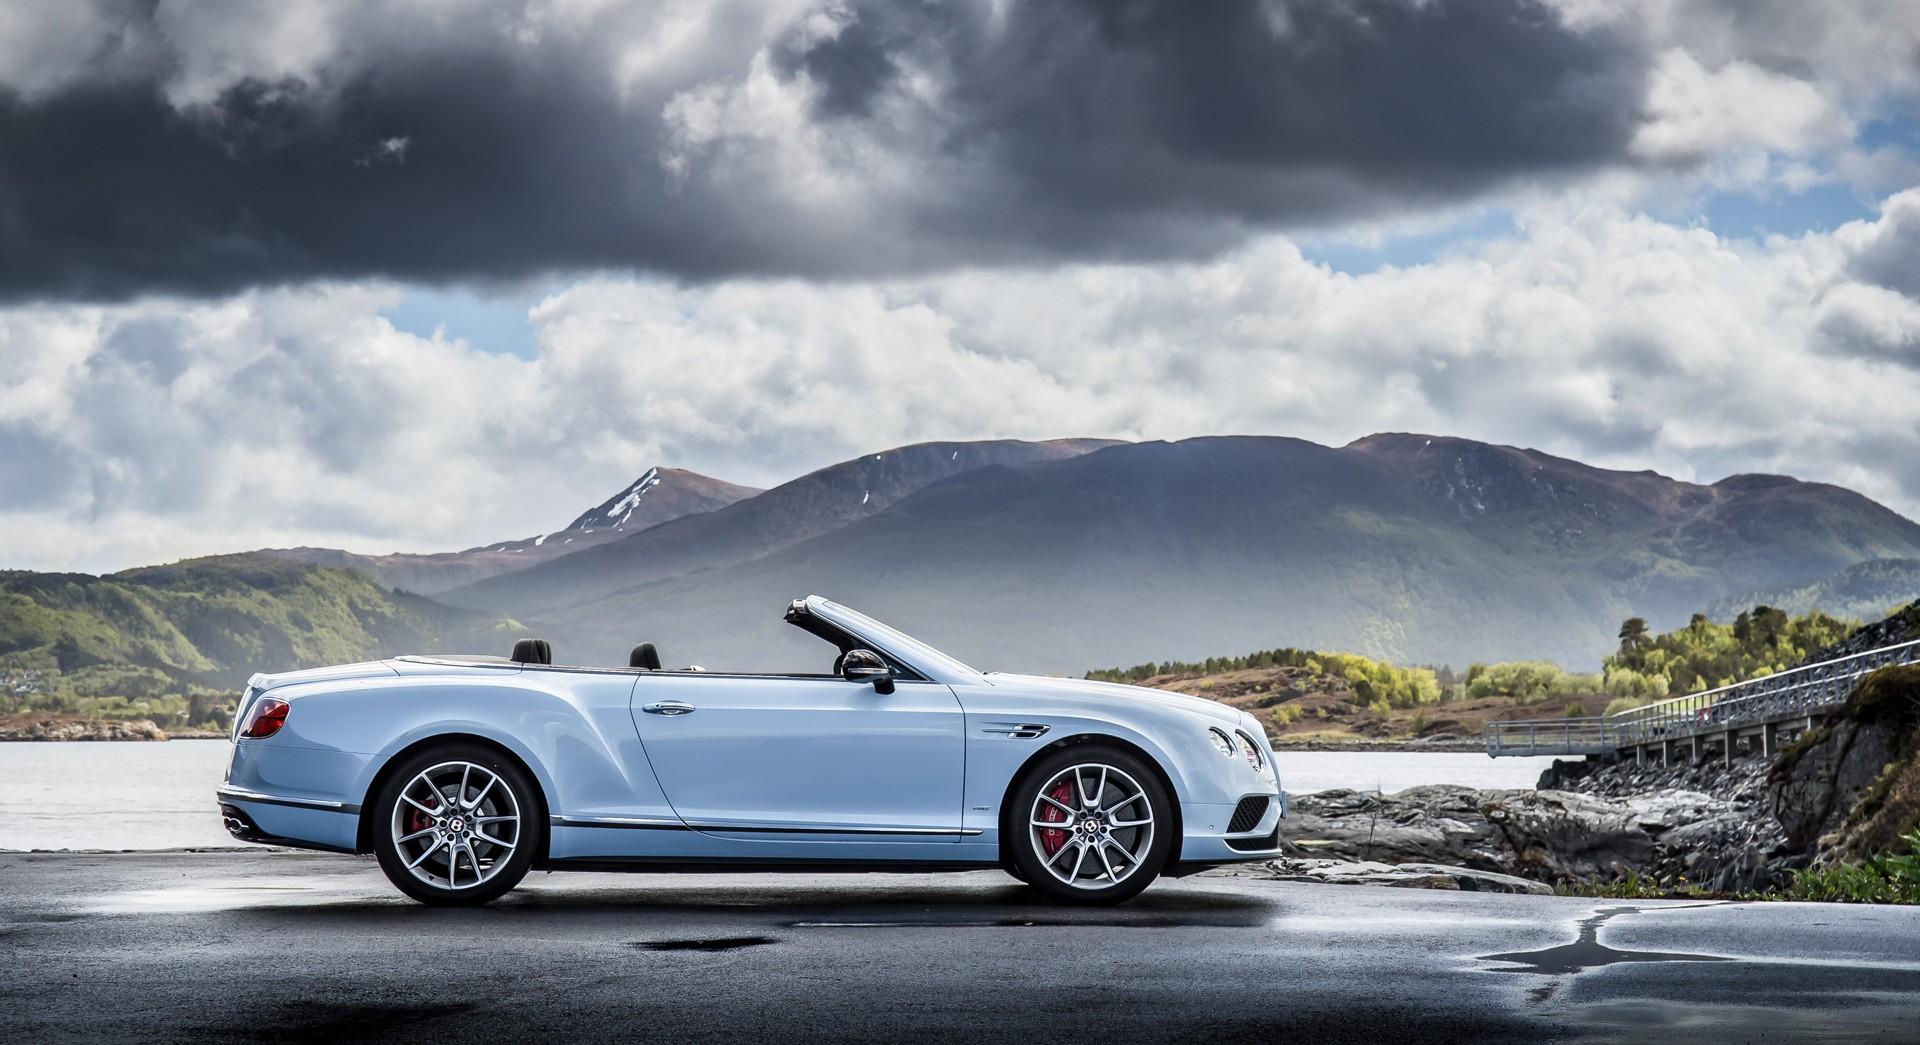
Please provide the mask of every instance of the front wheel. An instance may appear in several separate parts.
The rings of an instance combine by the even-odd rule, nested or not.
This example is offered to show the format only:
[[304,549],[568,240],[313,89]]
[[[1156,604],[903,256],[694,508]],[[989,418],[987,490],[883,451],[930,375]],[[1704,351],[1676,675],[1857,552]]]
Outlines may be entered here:
[[1075,903],[1118,903],[1137,895],[1159,875],[1174,842],[1171,801],[1151,770],[1132,754],[1113,748],[1090,745],[1063,749],[1033,766],[1015,789],[1006,845],[1020,877],[1052,900]]
[[527,872],[546,835],[537,818],[539,808],[531,779],[516,763],[491,749],[471,744],[441,744],[409,756],[385,782],[364,815],[373,816],[372,841],[381,868],[396,887],[414,899],[433,905],[475,905],[487,903],[515,887]]

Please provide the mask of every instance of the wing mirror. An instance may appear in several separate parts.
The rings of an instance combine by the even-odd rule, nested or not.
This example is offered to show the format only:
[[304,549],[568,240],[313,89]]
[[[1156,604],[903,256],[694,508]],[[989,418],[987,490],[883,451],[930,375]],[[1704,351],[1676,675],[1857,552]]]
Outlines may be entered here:
[[852,649],[845,654],[842,665],[842,675],[847,681],[859,683],[872,683],[877,693],[885,695],[895,692],[894,678],[890,666],[878,655],[866,649]]

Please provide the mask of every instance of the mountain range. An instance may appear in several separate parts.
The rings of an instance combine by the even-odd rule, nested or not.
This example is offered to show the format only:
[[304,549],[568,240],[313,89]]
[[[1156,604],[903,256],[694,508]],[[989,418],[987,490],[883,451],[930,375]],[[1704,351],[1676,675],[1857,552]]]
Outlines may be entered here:
[[[620,664],[633,643],[654,641],[670,665],[824,671],[823,647],[781,622],[787,600],[816,591],[871,613],[984,668],[1079,673],[1096,666],[1212,656],[1275,646],[1342,649],[1407,664],[1542,658],[1576,669],[1593,668],[1627,615],[1668,629],[1704,607],[1813,591],[1885,604],[1913,594],[1920,525],[1846,488],[1769,475],[1736,475],[1708,485],[1598,468],[1540,452],[1446,437],[1388,433],[1333,447],[1283,437],[1218,437],[1134,443],[1090,439],[924,443],[863,455],[760,492],[676,469],[655,468],[556,532],[449,553],[369,555],[326,549],[277,549],[173,565],[174,582],[211,569],[229,586],[253,564],[363,576],[401,601],[410,625],[347,643],[370,654],[408,651],[402,640],[498,641],[508,633],[548,637],[562,662]],[[285,668],[320,655],[296,638],[276,648],[258,643],[192,669]],[[0,667],[23,649],[7,617],[35,599],[36,575],[12,574],[0,611]],[[297,608],[262,614],[297,632],[308,617]],[[100,580],[150,584],[153,577],[132,571]],[[300,593],[300,586],[276,573],[274,591]]]
[[1198,656],[1283,644],[1350,650],[1405,663],[1541,657],[1590,668],[1609,647],[1621,618],[1637,614],[1664,628],[1727,594],[1823,577],[1868,560],[1912,556],[1920,547],[1920,526],[1851,491],[1781,476],[1737,475],[1706,486],[1646,472],[1608,471],[1535,451],[1440,437],[1383,433],[1338,448],[1278,437],[1214,437],[1170,443],[924,443],[835,465],[711,513],[690,516],[588,551],[441,593],[445,601],[538,622],[565,658],[614,663],[634,641],[653,641],[675,662],[777,667],[811,651],[786,639],[778,614],[787,597],[817,591],[871,612],[985,667],[1077,673],[1095,665]]

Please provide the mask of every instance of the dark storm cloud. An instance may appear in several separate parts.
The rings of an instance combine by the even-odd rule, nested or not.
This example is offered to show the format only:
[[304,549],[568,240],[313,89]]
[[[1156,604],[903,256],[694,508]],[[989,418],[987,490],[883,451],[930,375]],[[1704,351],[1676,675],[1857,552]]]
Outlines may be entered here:
[[[811,115],[826,133],[870,135],[871,148],[916,172],[908,189],[891,182],[853,213],[794,191],[776,159],[753,162],[751,138],[677,145],[669,113],[676,92],[740,82],[749,72],[740,53],[683,63],[674,80],[621,92],[604,54],[574,42],[517,43],[510,36],[391,41],[368,23],[351,42],[356,62],[305,80],[241,80],[204,105],[172,103],[158,72],[69,82],[45,92],[0,94],[0,296],[110,299],[150,291],[205,293],[320,277],[382,276],[421,280],[519,276],[553,269],[636,268],[696,279],[738,274],[864,276],[963,264],[1182,255],[1222,249],[1257,227],[1309,225],[1467,197],[1521,177],[1564,175],[1624,161],[1647,75],[1640,46],[1612,34],[1572,32],[1537,0],[1126,2],[1019,2],[996,14],[981,4],[858,6],[829,37],[799,31],[767,42],[774,70],[791,87],[811,85]],[[908,91],[909,71],[933,90]],[[859,183],[858,166],[834,172]]]
[[[1297,205],[1261,184],[1271,177],[1321,169],[1411,194],[1476,187],[1513,172],[1594,165],[1620,156],[1632,132],[1643,70],[1617,39],[1570,34],[1544,7],[1529,2],[1410,2],[1369,0],[1349,4],[1121,3],[1088,0],[1022,7],[1027,25],[971,64],[960,92],[973,135],[1002,145],[1007,164],[1067,198],[1097,186],[1099,196],[1138,207],[1173,196],[1194,207],[1210,201],[1221,176],[1246,176],[1232,204],[1255,216],[1285,215]],[[1209,174],[1197,187],[1178,175]]]
[[[611,101],[560,70],[481,53],[441,55],[363,74],[326,98],[298,84],[242,83],[205,109],[177,110],[151,82],[107,83],[66,90],[40,102],[0,101],[0,244],[0,285],[17,294],[112,297],[148,290],[222,292],[239,286],[325,276],[377,275],[416,278],[517,274],[546,267],[626,264],[680,271],[714,271],[707,244],[659,213],[671,193],[656,161],[652,130],[632,128]],[[383,141],[405,139],[405,152],[381,163]]]

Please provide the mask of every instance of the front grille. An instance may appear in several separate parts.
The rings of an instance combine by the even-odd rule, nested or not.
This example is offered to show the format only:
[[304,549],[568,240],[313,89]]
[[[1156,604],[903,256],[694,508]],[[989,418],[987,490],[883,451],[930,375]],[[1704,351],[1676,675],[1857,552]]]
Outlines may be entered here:
[[1234,811],[1227,829],[1227,833],[1239,833],[1254,830],[1265,815],[1270,800],[1269,796],[1251,796],[1241,799]]

